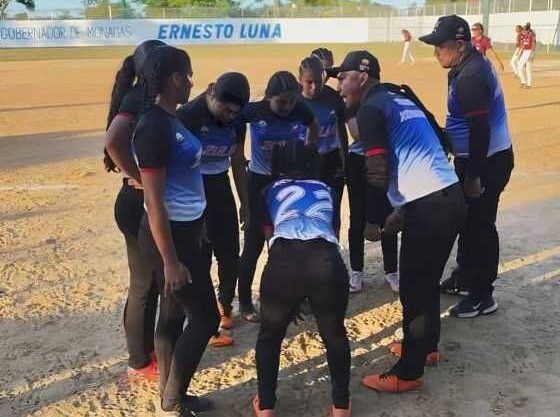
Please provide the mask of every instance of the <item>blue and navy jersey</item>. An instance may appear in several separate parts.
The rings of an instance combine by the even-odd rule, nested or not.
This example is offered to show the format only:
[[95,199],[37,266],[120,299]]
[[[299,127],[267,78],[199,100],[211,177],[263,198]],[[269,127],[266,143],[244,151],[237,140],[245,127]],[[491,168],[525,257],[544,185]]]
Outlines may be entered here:
[[474,50],[458,67],[450,71],[448,89],[448,114],[446,118],[446,130],[452,142],[454,155],[458,157],[469,157],[469,131],[468,118],[480,114],[488,114],[490,129],[490,138],[487,157],[510,148],[512,144],[509,129],[503,92],[494,69],[489,60]]
[[401,206],[456,183],[458,179],[446,156],[437,136],[422,110],[413,102],[402,95],[391,92],[381,85],[376,85],[368,94],[357,114],[360,138],[366,147],[366,157],[378,154],[387,154],[389,174],[387,196],[393,207]]
[[206,202],[202,177],[200,170],[200,162],[202,151],[202,147],[199,141],[191,132],[187,130],[177,118],[156,105],[141,114],[133,138],[133,151],[139,168],[141,172],[166,169],[164,202],[168,213],[169,220],[176,221],[192,221],[201,217],[206,207]]
[[[340,95],[335,90],[328,86],[324,86],[318,96],[312,99],[308,99],[302,96],[303,102],[308,105],[312,111],[319,126],[319,135],[317,141],[317,147],[319,154],[326,154],[340,147],[340,140],[338,128],[339,121],[344,121],[345,105]],[[305,140],[307,133],[307,127],[302,126],[300,139]]]
[[298,140],[300,135],[301,126],[309,126],[314,119],[312,111],[302,102],[298,100],[292,112],[287,117],[281,117],[275,114],[270,108],[269,101],[265,99],[261,101],[249,103],[244,109],[241,116],[242,121],[250,124],[251,142],[251,156],[248,169],[252,172],[263,175],[271,175],[271,168],[273,148],[278,145],[282,145],[291,140]]
[[214,174],[219,174],[228,171],[231,165],[230,158],[236,150],[238,146],[243,146],[246,129],[245,124],[235,121],[228,125],[223,125],[213,116],[208,107],[205,93],[200,95],[193,100],[181,107],[177,112],[177,116],[186,128],[198,138],[202,145],[202,153],[200,169],[203,175]]
[[338,241],[333,228],[333,199],[330,188],[322,182],[311,180],[278,180],[264,190],[264,200],[268,217],[274,228],[273,236],[270,241],[271,246],[277,238],[301,240],[323,239],[338,245]]
[[[365,153],[365,146],[363,142],[358,137],[354,137],[357,135],[352,135],[351,131],[352,142],[349,144],[348,151],[350,153],[363,156]],[[351,119],[356,119],[358,107],[349,108],[346,106],[344,116],[346,122],[349,123]]]

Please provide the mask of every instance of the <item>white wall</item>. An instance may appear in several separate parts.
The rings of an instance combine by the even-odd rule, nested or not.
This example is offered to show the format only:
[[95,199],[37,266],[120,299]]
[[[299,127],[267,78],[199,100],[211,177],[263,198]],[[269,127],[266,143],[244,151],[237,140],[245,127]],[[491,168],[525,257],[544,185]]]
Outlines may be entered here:
[[223,43],[315,43],[319,42],[338,43],[367,42],[367,18],[345,18],[341,19],[194,19],[172,20],[163,19],[137,20],[74,20],[46,21],[0,21],[0,48],[37,47],[90,46],[113,45],[135,45],[146,39],[161,39],[170,44]]
[[[0,21],[0,48],[37,47],[124,45],[135,45],[146,39],[159,38],[171,44],[270,43],[351,43],[402,41],[401,28],[408,28],[415,39],[424,34],[430,33],[438,16],[393,16],[395,17],[307,19],[248,19],[118,20],[4,21]],[[490,15],[490,27],[487,32],[495,42],[513,43],[515,39],[513,26],[531,21],[539,42],[560,45],[560,37],[554,34],[560,15],[560,10],[550,12],[528,12],[496,14]],[[471,23],[482,21],[482,15],[463,16]]]

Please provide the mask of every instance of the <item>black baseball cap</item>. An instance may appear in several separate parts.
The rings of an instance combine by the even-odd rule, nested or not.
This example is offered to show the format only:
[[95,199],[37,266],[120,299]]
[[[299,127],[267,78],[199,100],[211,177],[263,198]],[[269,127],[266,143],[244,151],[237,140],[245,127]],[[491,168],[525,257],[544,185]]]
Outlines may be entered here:
[[378,60],[370,52],[363,50],[361,51],[353,51],[348,53],[340,66],[330,68],[326,69],[327,75],[330,77],[336,78],[340,72],[355,71],[364,72],[376,79],[380,79],[380,66]]
[[471,40],[470,27],[467,21],[456,15],[441,16],[437,21],[432,32],[430,34],[419,37],[419,40],[427,44],[436,46],[450,40],[460,40],[469,41]]

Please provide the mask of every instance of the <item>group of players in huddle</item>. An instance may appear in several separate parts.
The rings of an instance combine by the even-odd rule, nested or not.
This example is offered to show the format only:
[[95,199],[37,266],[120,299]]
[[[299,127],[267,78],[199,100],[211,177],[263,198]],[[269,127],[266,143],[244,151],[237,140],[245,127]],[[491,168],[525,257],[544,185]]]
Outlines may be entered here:
[[[233,303],[237,287],[240,318],[260,325],[255,355],[259,389],[252,406],[256,417],[275,417],[276,389],[282,340],[291,321],[304,310],[313,313],[326,348],[332,387],[332,417],[350,417],[350,349],[344,322],[350,292],[360,292],[363,288],[364,240],[381,241],[386,280],[402,301],[404,341],[391,345],[390,351],[400,359],[389,372],[364,377],[364,386],[383,392],[400,392],[421,388],[424,366],[437,364],[440,326],[439,282],[455,240],[465,222],[466,208],[463,187],[448,159],[446,141],[435,120],[409,88],[380,83],[380,62],[367,51],[351,51],[337,68],[330,51],[321,47],[300,61],[298,77],[284,70],[270,76],[263,99],[251,102],[249,79],[239,72],[225,72],[200,95],[189,101],[194,69],[187,52],[154,40],[141,43],[116,74],[107,124],[105,158],[106,170],[122,173],[123,183],[115,205],[115,217],[126,242],[131,279],[124,317],[130,377],[159,380],[159,415],[192,416],[214,407],[208,398],[187,395],[188,387],[207,346],[224,347],[234,343],[228,331],[234,326]],[[341,257],[339,243],[341,197],[347,184],[351,213],[348,233],[351,273]],[[255,306],[251,291],[257,262],[266,242],[269,248],[260,286],[260,309]],[[467,311],[456,310],[457,318],[490,313],[498,309],[491,296],[487,304]],[[219,284],[217,300],[210,274],[212,255],[217,259]],[[250,129],[250,158],[245,159],[245,130]],[[230,167],[240,205],[237,209],[230,181]],[[326,84],[331,77],[338,79],[338,91]],[[240,257],[239,227],[244,231],[244,243]],[[400,261],[397,248],[399,231],[401,235]]]

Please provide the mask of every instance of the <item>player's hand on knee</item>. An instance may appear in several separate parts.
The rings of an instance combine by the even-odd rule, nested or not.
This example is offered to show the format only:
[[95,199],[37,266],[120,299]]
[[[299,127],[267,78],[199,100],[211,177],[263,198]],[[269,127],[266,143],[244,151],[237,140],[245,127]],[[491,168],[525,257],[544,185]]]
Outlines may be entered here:
[[395,208],[391,214],[387,218],[384,225],[383,233],[387,234],[392,235],[396,234],[404,229],[404,209],[399,208]]

